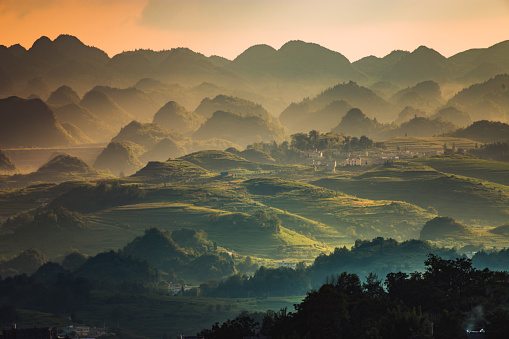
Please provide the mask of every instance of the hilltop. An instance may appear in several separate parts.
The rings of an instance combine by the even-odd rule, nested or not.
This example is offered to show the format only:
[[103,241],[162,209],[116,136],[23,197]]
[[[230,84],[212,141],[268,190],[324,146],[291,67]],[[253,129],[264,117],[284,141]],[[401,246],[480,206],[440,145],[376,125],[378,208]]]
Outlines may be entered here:
[[129,175],[135,172],[143,166],[138,157],[142,151],[141,147],[129,141],[118,142],[114,141],[108,144],[101,154],[99,155],[94,163],[93,167],[99,170],[108,171],[117,176],[122,174]]
[[449,217],[437,217],[433,219],[426,222],[421,231],[419,240],[444,240],[450,238],[457,240],[466,237],[468,238],[473,236],[473,233],[471,229],[465,225]]
[[204,118],[193,112],[188,111],[186,108],[174,101],[170,101],[159,109],[154,116],[152,122],[161,126],[169,130],[175,129],[183,133],[192,132],[196,131],[205,120]]

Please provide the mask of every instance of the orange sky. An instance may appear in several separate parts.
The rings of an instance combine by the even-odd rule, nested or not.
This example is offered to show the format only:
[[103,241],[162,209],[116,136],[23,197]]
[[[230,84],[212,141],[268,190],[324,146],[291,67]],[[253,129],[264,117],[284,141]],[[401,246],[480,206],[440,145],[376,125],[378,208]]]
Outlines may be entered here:
[[206,55],[219,55],[232,59],[247,48],[255,44],[264,43],[278,48],[287,41],[297,39],[316,43],[341,53],[352,61],[368,55],[384,56],[395,49],[413,50],[420,45],[425,45],[449,56],[469,48],[488,47],[496,43],[509,39],[509,0],[288,0],[65,0],[0,0],[0,44],[8,46],[19,43],[28,49],[35,40],[44,35],[52,39],[63,33],[74,35],[86,44],[95,46],[105,51],[111,56],[122,51],[148,47],[155,50],[186,47]]

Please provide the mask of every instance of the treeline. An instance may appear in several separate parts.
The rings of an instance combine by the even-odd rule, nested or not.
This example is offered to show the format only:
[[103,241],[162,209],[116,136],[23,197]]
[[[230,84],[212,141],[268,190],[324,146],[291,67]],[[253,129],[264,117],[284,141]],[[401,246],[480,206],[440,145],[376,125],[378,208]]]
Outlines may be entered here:
[[484,144],[477,148],[469,150],[469,153],[478,158],[484,159],[488,159],[498,161],[509,162],[509,143],[497,142],[496,143]]
[[364,135],[359,138],[340,135],[332,132],[326,133],[321,133],[315,130],[311,130],[308,134],[304,133],[298,133],[291,135],[291,146],[301,150],[316,150],[321,151],[331,149],[349,152],[350,151],[357,151],[375,148],[385,148],[385,145],[381,142],[375,142]]
[[200,285],[198,293],[203,296],[236,298],[255,297],[302,295],[312,288],[317,288],[330,276],[346,271],[357,274],[363,277],[371,273],[382,277],[391,272],[402,270],[406,272],[420,271],[424,270],[423,263],[429,253],[433,253],[449,259],[457,258],[458,254],[453,250],[432,246],[427,241],[415,240],[400,242],[393,239],[386,239],[379,237],[372,240],[357,240],[354,246],[350,249],[345,247],[337,248],[330,254],[322,254],[315,259],[312,265],[307,266],[302,262],[297,264],[296,269],[284,268],[271,268],[261,267],[252,276],[237,274],[223,281],[212,280]]
[[409,274],[400,272],[388,274],[383,282],[376,274],[369,274],[363,284],[358,275],[344,272],[331,277],[318,290],[309,292],[303,302],[295,307],[294,313],[284,309],[278,312],[268,311],[260,321],[255,320],[259,317],[244,313],[222,324],[217,323],[210,329],[205,329],[198,333],[210,339],[221,338],[225,339],[252,336],[269,336],[275,339],[280,338],[467,338],[467,330],[477,330],[484,329],[488,338],[505,338],[509,330],[509,313],[507,309],[509,297],[509,273],[474,269],[471,260],[464,258],[449,260],[430,254],[425,262],[425,271]]
[[313,130],[308,133],[298,133],[291,135],[291,142],[285,141],[280,144],[273,142],[268,143],[264,142],[255,143],[247,146],[247,149],[255,149],[263,152],[269,155],[279,163],[283,164],[300,163],[307,159],[300,151],[314,150],[323,151],[329,150],[330,151],[334,150],[348,152],[355,151],[359,151],[377,148],[386,149],[385,143],[374,141],[365,136],[357,137],[344,136],[333,132],[325,133],[321,133],[315,130]]
[[63,207],[69,210],[76,211],[82,213],[89,213],[106,208],[134,203],[139,201],[145,196],[145,192],[136,185],[123,185],[118,181],[103,182],[93,185],[82,185],[74,187],[54,199],[48,206],[50,208],[59,207]]

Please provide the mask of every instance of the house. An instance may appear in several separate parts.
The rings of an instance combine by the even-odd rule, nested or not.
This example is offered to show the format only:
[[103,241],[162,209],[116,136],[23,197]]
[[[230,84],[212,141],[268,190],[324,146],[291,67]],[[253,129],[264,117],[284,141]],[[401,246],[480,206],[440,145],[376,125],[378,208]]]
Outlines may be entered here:
[[80,337],[84,336],[88,336],[90,331],[90,327],[86,326],[76,326],[70,325],[70,326],[63,328],[63,334],[65,334],[71,336],[76,336]]
[[296,267],[296,263],[291,261],[285,260],[283,260],[276,263],[277,268],[285,267],[288,268],[295,269]]

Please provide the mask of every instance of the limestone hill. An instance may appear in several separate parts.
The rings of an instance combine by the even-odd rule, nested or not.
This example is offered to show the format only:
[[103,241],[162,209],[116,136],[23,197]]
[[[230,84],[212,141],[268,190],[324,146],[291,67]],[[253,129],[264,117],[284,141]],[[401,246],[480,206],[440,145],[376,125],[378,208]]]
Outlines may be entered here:
[[58,89],[51,93],[46,103],[53,106],[63,106],[71,104],[79,104],[80,98],[74,90],[68,86],[62,86],[58,88]]
[[[356,107],[360,109],[370,117],[375,117],[381,120],[394,120],[396,112],[396,110],[392,105],[375,94],[373,91],[354,82],[350,81],[351,82],[339,84],[324,91],[313,99],[304,99],[302,103],[307,105],[307,111],[312,112],[325,108],[334,101],[339,101],[344,100],[352,107]],[[285,125],[290,125],[293,118],[292,110],[286,110],[281,113],[280,118],[281,122]]]
[[509,140],[509,125],[505,123],[493,121],[481,120],[482,121],[477,121],[465,128],[457,130],[453,132],[446,134],[449,136],[472,139],[481,142],[487,143],[500,142],[504,142]]
[[129,141],[134,143],[142,147],[146,150],[149,150],[153,147],[160,141],[165,138],[172,137],[169,131],[157,124],[151,123],[141,123],[137,121],[131,121],[130,123],[123,127],[120,131],[112,140],[118,142]]
[[460,110],[454,107],[445,107],[437,112],[432,118],[439,118],[443,120],[448,121],[459,127],[463,128],[472,124],[471,116],[466,112]]
[[15,97],[11,97],[0,100],[0,122],[0,147],[13,146],[30,146],[47,147],[68,145],[72,145],[78,143],[65,130],[56,119],[55,114],[44,102],[39,99],[34,99],[28,100]]
[[140,161],[146,163],[149,161],[165,161],[171,158],[177,158],[182,156],[186,154],[186,149],[179,143],[170,138],[165,138],[160,140],[157,144],[148,151],[139,156]]
[[448,238],[459,239],[457,238],[470,237],[474,235],[471,229],[465,225],[449,217],[437,217],[433,219],[428,221],[423,227],[420,234],[420,240],[443,240]]
[[10,157],[4,151],[0,150],[0,173],[11,173],[16,171],[17,169],[15,165],[12,161]]
[[88,110],[114,129],[118,129],[133,120],[133,115],[125,111],[106,94],[100,91],[95,90],[87,92],[79,104]]
[[212,117],[213,113],[217,111],[224,111],[238,113],[248,116],[256,116],[266,120],[271,120],[272,116],[260,105],[251,101],[235,97],[223,95],[217,95],[214,99],[204,98],[194,112],[206,118]]
[[93,166],[99,170],[108,171],[117,176],[122,174],[127,175],[132,174],[142,167],[143,165],[138,158],[138,156],[142,151],[141,147],[129,141],[118,142],[114,141],[109,143],[107,147],[103,151],[97,158]]
[[200,140],[218,138],[227,140],[245,147],[249,144],[260,141],[267,140],[279,142],[283,141],[285,137],[285,133],[282,127],[256,116],[247,116],[236,113],[221,111],[217,111],[194,133],[193,137]]
[[174,101],[170,101],[157,111],[153,118],[153,123],[157,124],[169,130],[174,129],[184,133],[196,131],[199,127],[205,120],[203,117],[195,113],[189,111],[185,108],[179,104]]
[[312,110],[308,101],[305,100],[299,103],[293,103],[282,112],[280,118],[281,122],[292,132],[306,132],[310,130],[324,131],[329,131],[340,123],[341,120],[352,107],[345,100],[334,100],[326,106],[317,110]]
[[87,109],[77,104],[70,104],[61,107],[55,108],[55,114],[59,122],[72,124],[79,128],[82,132],[96,142],[103,142],[111,140],[115,133],[114,129],[96,116]]

